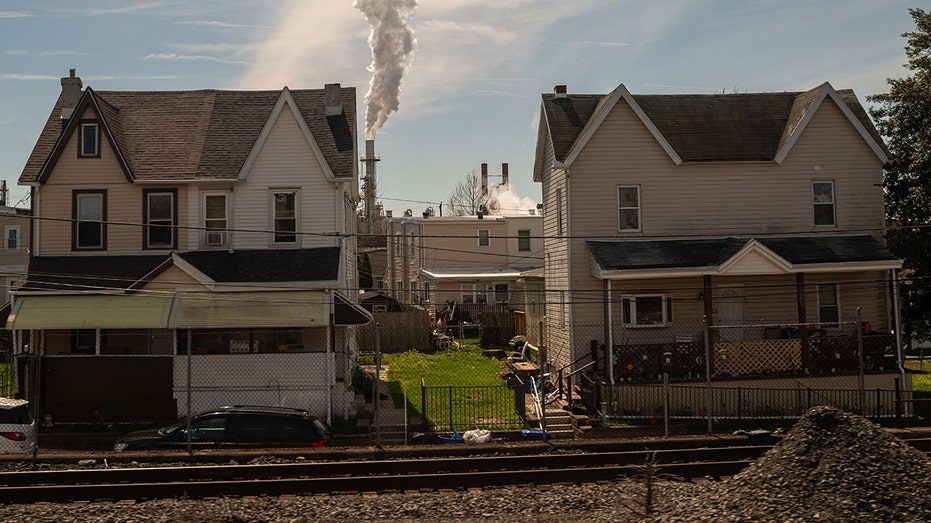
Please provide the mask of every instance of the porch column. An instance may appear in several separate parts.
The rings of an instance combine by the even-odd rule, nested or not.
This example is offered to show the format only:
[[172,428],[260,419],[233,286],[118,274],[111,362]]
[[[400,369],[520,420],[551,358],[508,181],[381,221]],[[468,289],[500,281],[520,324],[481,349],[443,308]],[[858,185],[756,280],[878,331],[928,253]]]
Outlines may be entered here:
[[605,363],[610,385],[614,383],[613,336],[613,322],[611,280],[604,280],[605,318],[605,335],[606,341],[605,345],[607,354]]
[[705,275],[703,278],[703,285],[704,315],[709,323],[712,324],[713,309],[712,290],[712,281],[710,275]]
[[799,338],[801,357],[804,366],[809,357],[808,353],[807,334],[808,334],[807,321],[805,278],[804,273],[796,273],[797,308]]

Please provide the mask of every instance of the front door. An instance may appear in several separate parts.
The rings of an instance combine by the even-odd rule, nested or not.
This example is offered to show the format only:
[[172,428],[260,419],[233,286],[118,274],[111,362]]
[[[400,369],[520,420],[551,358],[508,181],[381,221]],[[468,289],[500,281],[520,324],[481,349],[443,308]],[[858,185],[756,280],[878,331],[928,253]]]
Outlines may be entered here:
[[744,341],[744,327],[738,327],[744,324],[745,303],[744,294],[744,290],[742,286],[733,286],[731,287],[723,287],[718,289],[717,307],[717,326],[724,327],[718,329],[719,335],[722,341]]

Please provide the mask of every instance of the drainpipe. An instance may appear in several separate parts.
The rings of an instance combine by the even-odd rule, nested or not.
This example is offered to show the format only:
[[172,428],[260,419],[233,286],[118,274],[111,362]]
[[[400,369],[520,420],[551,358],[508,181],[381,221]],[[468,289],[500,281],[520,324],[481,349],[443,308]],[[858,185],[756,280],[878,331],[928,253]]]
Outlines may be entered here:
[[609,381],[611,385],[615,384],[613,368],[614,359],[613,358],[613,321],[612,298],[612,294],[611,279],[606,280],[607,331],[607,347],[608,355],[607,362]]
[[[897,273],[895,269],[891,269],[890,273],[893,295],[893,315],[895,334],[897,363],[901,377],[900,382],[904,387],[905,383],[906,373],[904,366],[904,354],[902,345],[900,308],[899,299],[899,289],[897,277]],[[909,414],[910,403],[906,402],[904,412],[907,417]]]
[[331,382],[332,360],[334,352],[335,304],[335,295],[330,291],[326,291],[330,296],[329,302],[330,308],[328,316],[327,341],[326,345],[327,347],[325,369],[325,385],[326,417],[328,426],[332,424],[332,419],[333,403],[332,398],[333,380]]

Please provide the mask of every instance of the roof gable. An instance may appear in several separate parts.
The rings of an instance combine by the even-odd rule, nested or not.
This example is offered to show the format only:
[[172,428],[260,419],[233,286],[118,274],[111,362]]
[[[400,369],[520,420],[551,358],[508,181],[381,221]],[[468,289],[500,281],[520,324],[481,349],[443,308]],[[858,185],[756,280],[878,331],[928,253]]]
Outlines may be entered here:
[[[623,84],[607,95],[567,95],[543,94],[540,140],[550,140],[557,164],[571,165],[620,100],[626,102],[674,163],[740,161],[783,161],[823,100],[829,99],[836,103],[851,124],[864,139],[866,144],[884,164],[888,160],[881,138],[853,92],[848,90],[837,91],[826,83],[806,92],[760,93],[744,93],[709,95],[632,95]],[[534,177],[539,180],[545,167],[539,162],[543,149],[538,142]]]
[[238,180],[245,180],[252,167],[268,138],[275,124],[282,113],[289,114],[293,116],[299,127],[304,139],[310,148],[314,156],[320,164],[327,179],[332,180],[335,176],[307,124],[300,112],[288,88],[284,87],[251,150],[237,176]]
[[[357,171],[355,135],[355,88],[337,85],[343,113],[327,116],[324,89],[267,91],[96,91],[86,87],[80,102],[85,107],[91,104],[106,126],[106,136],[118,153],[128,178],[133,182],[167,181],[236,180],[249,160],[273,112],[284,99],[305,133],[316,145],[315,153],[334,178],[356,179]],[[19,178],[21,184],[43,183],[70,134],[78,124],[72,118],[63,134],[61,124],[61,101],[59,97]]]

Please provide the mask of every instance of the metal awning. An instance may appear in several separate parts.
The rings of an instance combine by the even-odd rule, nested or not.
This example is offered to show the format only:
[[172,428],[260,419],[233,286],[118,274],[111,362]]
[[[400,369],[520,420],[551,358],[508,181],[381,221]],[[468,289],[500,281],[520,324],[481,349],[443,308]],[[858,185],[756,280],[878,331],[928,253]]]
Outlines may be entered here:
[[102,328],[112,329],[123,328],[168,328],[172,327],[173,299],[170,294],[150,294],[114,295],[57,295],[16,297],[5,326],[12,330]]
[[257,293],[216,293],[202,296],[196,293],[178,295],[175,301],[179,302],[176,322],[173,326],[177,328],[225,328],[248,327],[314,327],[325,326],[329,308],[328,299],[324,291],[303,291],[299,292]]
[[337,291],[334,295],[334,324],[338,326],[364,325],[373,321],[373,317],[369,311],[340,294]]

